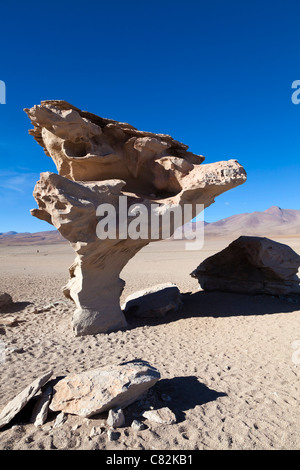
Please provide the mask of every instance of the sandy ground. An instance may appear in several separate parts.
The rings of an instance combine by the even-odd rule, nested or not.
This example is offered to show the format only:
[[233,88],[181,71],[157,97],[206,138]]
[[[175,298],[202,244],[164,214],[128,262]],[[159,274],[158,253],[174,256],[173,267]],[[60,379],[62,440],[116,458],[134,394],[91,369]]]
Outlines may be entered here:
[[[129,426],[141,411],[142,403],[136,403],[125,410],[126,426],[119,430],[120,434],[118,441],[109,442],[106,432],[91,438],[90,433],[93,426],[105,426],[105,415],[85,419],[69,415],[67,420],[61,427],[52,427],[57,414],[51,413],[46,424],[39,428],[28,422],[30,407],[25,408],[15,421],[0,431],[0,449],[75,449],[150,450],[293,449],[300,449],[300,366],[292,361],[292,343],[300,338],[300,305],[269,296],[253,296],[224,293],[207,293],[200,290],[196,281],[188,275],[204,259],[228,245],[229,239],[207,240],[202,251],[186,251],[184,242],[158,242],[144,248],[125,268],[121,277],[127,282],[121,300],[131,293],[145,287],[170,281],[176,283],[184,295],[184,307],[180,312],[170,313],[163,320],[131,322],[129,330],[109,334],[75,338],[70,327],[73,305],[68,301],[44,313],[32,314],[32,306],[40,308],[55,300],[64,300],[61,289],[68,279],[68,267],[75,257],[69,245],[44,246],[0,247],[0,261],[1,271],[0,290],[11,294],[15,302],[14,308],[0,316],[18,316],[18,325],[0,330],[0,344],[10,349],[1,365],[0,396],[0,410],[20,391],[42,373],[52,368],[56,376],[139,358],[146,360],[159,369],[162,378],[153,389],[145,406],[157,408],[168,406],[177,415],[177,424],[161,425],[145,421],[147,428],[139,432]],[[296,237],[277,240],[288,244],[300,254],[300,241]],[[167,394],[172,399],[166,403],[162,401],[162,394]]]

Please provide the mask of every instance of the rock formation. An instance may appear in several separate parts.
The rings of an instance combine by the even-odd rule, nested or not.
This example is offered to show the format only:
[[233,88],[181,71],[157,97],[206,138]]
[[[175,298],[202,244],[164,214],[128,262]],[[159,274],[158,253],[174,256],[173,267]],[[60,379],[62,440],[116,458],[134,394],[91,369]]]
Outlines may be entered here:
[[[32,210],[32,215],[55,226],[64,238],[70,242],[76,253],[76,258],[70,269],[70,281],[64,289],[64,294],[75,302],[76,308],[73,319],[73,328],[76,335],[94,334],[112,331],[126,327],[126,320],[121,310],[119,300],[124,284],[119,275],[124,266],[139,250],[150,242],[165,238],[164,223],[152,232],[151,215],[155,206],[156,215],[170,214],[172,210],[189,204],[196,208],[191,218],[196,215],[197,204],[202,205],[202,209],[213,203],[216,196],[245,182],[246,178],[245,170],[236,160],[232,160],[202,165],[204,158],[188,151],[188,147],[167,135],[139,131],[131,125],[100,117],[81,110],[63,101],[44,101],[39,105],[25,110],[34,126],[29,132],[43,148],[46,154],[52,158],[59,173],[42,173],[33,193],[39,208]],[[147,228],[140,237],[130,234],[130,222],[123,215],[137,213],[142,206],[148,210],[140,226]],[[116,237],[100,237],[97,230],[101,216],[105,216],[104,209],[117,217],[108,219],[108,225]],[[169,231],[171,236],[177,227],[182,225],[187,220],[172,220]]]
[[296,253],[288,246],[263,237],[259,237],[241,236],[230,244],[227,248],[203,261],[190,275],[197,279],[204,290],[217,290],[243,293],[281,295],[296,293],[300,293],[300,280],[297,275],[300,264],[300,256]]

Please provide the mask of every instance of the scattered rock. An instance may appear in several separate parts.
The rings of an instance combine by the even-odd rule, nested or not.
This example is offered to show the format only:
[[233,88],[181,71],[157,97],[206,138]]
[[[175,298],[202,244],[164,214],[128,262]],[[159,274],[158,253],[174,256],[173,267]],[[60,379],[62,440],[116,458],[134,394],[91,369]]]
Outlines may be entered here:
[[109,441],[114,441],[118,440],[121,434],[113,429],[108,429],[107,434]]
[[241,236],[230,244],[227,248],[203,261],[190,275],[198,280],[203,290],[217,290],[244,293],[278,295],[296,293],[300,293],[300,280],[297,275],[300,264],[300,256],[287,245],[279,243],[264,237],[259,237]]
[[176,422],[176,416],[169,408],[165,407],[155,410],[150,410],[146,411],[143,413],[143,417],[144,417],[150,421],[155,422],[161,424],[175,424]]
[[42,387],[47,383],[49,379],[52,375],[52,371],[48,371],[48,372],[44,374],[38,378],[34,381],[21,392],[11,401],[5,407],[0,414],[0,429],[10,422],[16,415],[29,401],[40,389]]
[[110,427],[117,428],[123,427],[125,424],[125,417],[123,412],[122,409],[118,408],[120,409],[113,409],[109,410],[107,421],[107,423]]
[[125,302],[121,308],[124,312],[124,314],[130,316],[156,318],[165,316],[168,312],[177,310],[182,306],[182,302],[180,292],[177,286],[172,283],[165,283],[148,288],[134,293],[128,296]]
[[80,424],[78,424],[74,425],[71,429],[73,431],[75,431],[80,428]]
[[5,351],[8,354],[12,354],[14,353],[21,354],[25,352],[23,348],[21,347],[7,347]]
[[0,327],[5,327],[14,326],[18,324],[18,318],[16,317],[3,317],[5,318],[0,317]]
[[4,292],[0,292],[0,309],[9,306],[13,303],[13,299],[12,298],[9,294]]
[[103,431],[103,428],[101,427],[97,427],[93,426],[91,430],[90,435],[89,437],[92,438],[98,435],[101,435]]
[[54,394],[50,406],[51,411],[62,411],[80,416],[87,417],[116,408],[124,408],[134,402],[148,389],[154,385],[159,380],[160,375],[157,369],[151,366],[147,362],[140,360],[136,360],[118,365],[111,365],[101,368],[95,369],[78,374],[72,374],[58,381],[54,388]]
[[55,428],[60,426],[65,423],[67,419],[67,415],[63,412],[62,412],[57,415],[57,416],[53,427]]
[[138,420],[133,420],[132,425],[131,423],[131,428],[133,428],[135,430],[140,431],[146,429],[147,427],[144,423]]
[[52,386],[47,386],[45,390],[42,393],[40,397],[37,401],[35,405],[32,413],[31,420],[34,424],[37,427],[42,425],[46,422],[48,414],[49,405],[52,397],[53,390]]
[[57,307],[55,306],[62,305],[67,306],[67,303],[64,301],[55,301],[41,308],[37,309],[35,309],[35,313],[42,313],[50,311],[51,309]]

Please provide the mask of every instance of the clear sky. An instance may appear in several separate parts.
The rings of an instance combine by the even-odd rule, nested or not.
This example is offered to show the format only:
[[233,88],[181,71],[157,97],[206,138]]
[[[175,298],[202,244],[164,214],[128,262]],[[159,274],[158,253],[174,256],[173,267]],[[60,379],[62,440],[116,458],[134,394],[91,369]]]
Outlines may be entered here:
[[1,45],[0,78],[6,85],[6,104],[0,104],[0,231],[43,231],[54,227],[31,216],[28,210],[37,206],[31,194],[41,171],[56,171],[52,161],[28,133],[31,124],[23,109],[46,99],[63,99],[80,108],[102,116],[129,123],[142,130],[168,134],[189,146],[192,152],[206,156],[206,163],[235,158],[245,167],[249,178],[245,184],[217,198],[215,204],[205,211],[205,220],[210,222],[238,213],[264,210],[273,205],[288,209],[299,209],[300,157],[300,106],[292,103],[292,82],[300,79],[300,0],[199,0],[103,1],[53,0],[49,2],[17,1],[1,2]]

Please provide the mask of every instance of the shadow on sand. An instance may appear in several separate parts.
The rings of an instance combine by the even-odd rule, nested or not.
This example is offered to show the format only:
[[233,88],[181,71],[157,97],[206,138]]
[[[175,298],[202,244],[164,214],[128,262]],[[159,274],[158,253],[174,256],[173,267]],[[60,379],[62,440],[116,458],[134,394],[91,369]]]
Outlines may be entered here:
[[9,305],[6,307],[2,307],[0,310],[0,314],[11,314],[19,312],[25,309],[28,306],[33,304],[30,302],[13,302],[13,303]]
[[300,296],[283,296],[277,297],[269,295],[251,295],[216,291],[212,292],[204,291],[199,291],[195,293],[188,293],[182,294],[183,305],[181,309],[175,312],[173,310],[161,318],[143,318],[131,317],[127,318],[130,328],[147,325],[152,326],[169,323],[183,318],[202,317],[210,317],[217,318],[221,317],[242,316],[261,315],[281,313],[288,313],[300,310]]
[[171,379],[162,379],[154,386],[155,390],[159,396],[165,395],[170,397],[171,401],[156,403],[153,409],[158,409],[167,406],[175,415],[177,419],[177,423],[181,422],[185,420],[185,411],[193,409],[197,406],[202,405],[215,400],[220,397],[224,397],[228,395],[222,392],[218,392],[209,388],[198,380],[198,378],[194,376],[182,376],[180,377],[175,377]]

